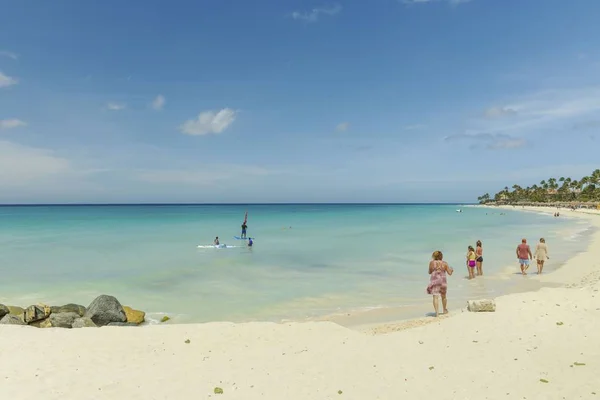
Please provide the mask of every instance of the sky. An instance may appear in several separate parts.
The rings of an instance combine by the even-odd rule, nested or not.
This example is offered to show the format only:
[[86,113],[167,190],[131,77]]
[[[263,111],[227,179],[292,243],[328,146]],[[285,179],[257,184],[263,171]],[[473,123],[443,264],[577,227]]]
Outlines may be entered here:
[[336,2],[299,0],[115,1],[40,0],[29,2],[0,1],[0,203],[104,203],[151,202],[238,203],[267,202],[473,202],[484,192],[494,193],[505,186],[534,184],[551,176],[579,178],[600,167],[600,0],[341,0]]

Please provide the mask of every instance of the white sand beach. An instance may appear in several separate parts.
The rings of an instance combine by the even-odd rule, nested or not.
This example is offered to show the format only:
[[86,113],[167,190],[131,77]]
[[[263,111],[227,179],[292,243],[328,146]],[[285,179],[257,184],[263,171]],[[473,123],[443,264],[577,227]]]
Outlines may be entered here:
[[[451,290],[449,297],[451,315],[423,324],[404,322],[383,325],[373,333],[351,330],[329,322],[293,323],[289,324],[255,323],[238,324],[224,323],[138,327],[114,327],[71,329],[0,326],[0,391],[2,399],[209,399],[357,399],[583,399],[600,397],[600,230],[592,237],[589,250],[574,257],[558,271],[540,277],[532,274],[525,278],[564,284],[559,288],[545,288],[535,292],[507,295],[496,299],[497,311],[493,313],[469,313],[452,303]],[[600,228],[600,215],[562,210],[561,215],[588,219]],[[555,209],[535,209],[529,211],[554,213]],[[214,394],[215,387],[222,388],[223,394]],[[431,303],[430,297],[424,296],[423,301]]]

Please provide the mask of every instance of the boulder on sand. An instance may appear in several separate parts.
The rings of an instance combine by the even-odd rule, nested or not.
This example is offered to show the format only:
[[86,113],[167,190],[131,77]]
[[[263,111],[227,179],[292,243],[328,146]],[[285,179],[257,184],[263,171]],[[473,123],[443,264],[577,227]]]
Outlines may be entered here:
[[0,320],[0,324],[5,325],[28,325],[19,317],[11,314],[7,314],[1,319]]
[[97,327],[97,326],[90,318],[86,317],[82,317],[74,320],[73,325],[72,323],[72,328],[78,328],[93,327]]
[[145,312],[137,310],[132,309],[132,308],[127,306],[123,306],[126,316],[128,324],[129,323],[142,324],[145,320]]
[[101,295],[92,301],[92,302],[87,309],[84,316],[89,318],[98,326],[105,326],[112,322],[126,322],[127,318],[122,306],[115,297],[107,295]]
[[493,300],[484,299],[482,300],[469,300],[467,303],[468,311],[473,312],[495,312],[496,308],[495,301]]
[[2,304],[0,304],[0,319],[1,319],[6,315],[10,313],[10,311],[8,307]]
[[41,321],[30,323],[30,325],[35,326],[41,328],[49,328],[53,327],[64,328],[72,328],[74,321],[80,316],[76,313],[72,312],[65,313],[53,313],[47,318]]
[[51,313],[50,307],[43,304],[39,304],[37,305],[32,305],[27,308],[24,313],[24,322],[29,323],[39,321],[46,319]]
[[51,307],[51,311],[53,314],[74,312],[76,313],[81,317],[85,316],[86,309],[85,307],[77,304],[73,304],[71,303],[61,306],[53,306]]

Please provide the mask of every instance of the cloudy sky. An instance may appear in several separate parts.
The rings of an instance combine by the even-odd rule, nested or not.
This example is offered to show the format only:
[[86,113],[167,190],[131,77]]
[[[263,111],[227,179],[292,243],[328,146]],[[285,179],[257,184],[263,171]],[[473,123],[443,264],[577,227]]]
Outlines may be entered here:
[[159,1],[129,2],[110,0],[99,2],[43,1],[2,3],[0,13],[0,203],[97,202],[409,202],[474,201],[479,194],[517,183],[527,186],[551,175],[579,177],[600,166],[600,0],[525,0],[342,0],[335,2],[292,0]]

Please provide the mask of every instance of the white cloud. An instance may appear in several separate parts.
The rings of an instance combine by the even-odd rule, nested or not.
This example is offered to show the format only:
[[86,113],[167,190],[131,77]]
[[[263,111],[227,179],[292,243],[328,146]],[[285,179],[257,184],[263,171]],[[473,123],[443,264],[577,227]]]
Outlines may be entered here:
[[309,11],[305,12],[294,11],[291,15],[293,19],[313,23],[318,21],[321,15],[325,15],[332,16],[338,14],[342,11],[342,6],[339,4],[335,4],[335,5],[327,7],[314,8]]
[[197,118],[186,121],[179,129],[184,133],[190,135],[197,135],[218,134],[222,133],[225,130],[233,123],[236,117],[236,112],[229,108],[224,108],[217,112],[213,111],[205,111],[200,113]]
[[349,122],[342,122],[336,126],[336,131],[340,132],[344,132],[348,130],[350,126]]
[[7,87],[12,85],[16,85],[18,82],[18,80],[14,78],[8,76],[2,73],[2,71],[0,71],[0,88],[5,87]]
[[545,129],[565,128],[565,124],[571,126],[577,120],[584,119],[598,119],[600,115],[600,86],[574,89],[550,90],[532,94],[514,102],[509,108],[515,110],[516,114],[514,118],[491,121],[488,127],[497,132],[508,132],[524,134],[538,130]]
[[118,111],[122,110],[126,108],[126,105],[124,104],[111,102],[106,105],[107,109],[113,111]]
[[20,145],[9,141],[0,141],[0,185],[25,185],[31,182],[69,171],[70,167],[69,161],[53,154],[53,152],[48,150]]
[[487,109],[484,113],[485,117],[490,118],[499,118],[508,116],[512,116],[517,114],[517,111],[511,108],[507,107],[499,107],[495,106],[497,107],[491,107]]
[[12,52],[6,51],[0,51],[0,56],[11,58],[11,59],[16,60],[18,59],[18,55]]
[[0,120],[0,130],[7,129],[11,129],[27,125],[27,123],[18,119],[7,119],[3,120]]
[[162,110],[166,102],[165,96],[159,95],[153,100],[152,104],[152,108],[155,110]]

